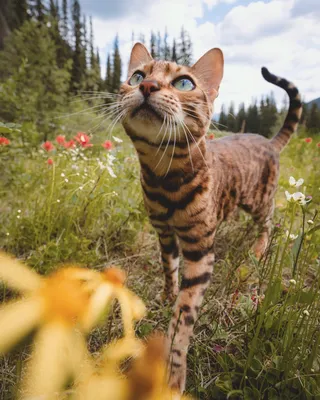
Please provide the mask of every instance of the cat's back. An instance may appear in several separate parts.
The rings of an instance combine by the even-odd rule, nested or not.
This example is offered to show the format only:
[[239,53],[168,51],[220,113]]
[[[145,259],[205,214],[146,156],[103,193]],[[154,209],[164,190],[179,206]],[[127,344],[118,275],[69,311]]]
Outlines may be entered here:
[[251,160],[253,161],[260,162],[267,158],[271,158],[278,161],[279,156],[278,152],[273,147],[271,141],[260,135],[247,133],[245,134],[234,134],[217,139],[209,140],[207,144],[210,151],[219,158],[223,157],[224,161],[235,159],[243,162]]

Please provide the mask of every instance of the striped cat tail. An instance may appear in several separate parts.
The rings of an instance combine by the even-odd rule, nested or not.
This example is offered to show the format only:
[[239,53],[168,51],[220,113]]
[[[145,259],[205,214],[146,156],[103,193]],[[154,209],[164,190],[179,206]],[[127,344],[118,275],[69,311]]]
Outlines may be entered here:
[[289,109],[286,118],[282,127],[278,133],[271,139],[271,142],[274,146],[276,150],[281,151],[289,141],[291,136],[295,131],[298,125],[302,112],[302,106],[301,97],[299,92],[295,85],[284,79],[270,73],[266,67],[262,67],[261,71],[263,76],[265,80],[275,85],[280,87],[286,91],[288,95],[290,100]]

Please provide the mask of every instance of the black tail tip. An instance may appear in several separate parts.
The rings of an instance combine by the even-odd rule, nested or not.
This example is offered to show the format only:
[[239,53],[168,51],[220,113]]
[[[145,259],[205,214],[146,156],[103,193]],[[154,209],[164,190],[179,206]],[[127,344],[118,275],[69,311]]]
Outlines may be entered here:
[[271,75],[269,71],[266,67],[262,67],[261,70],[262,76],[267,80],[269,80],[271,77]]

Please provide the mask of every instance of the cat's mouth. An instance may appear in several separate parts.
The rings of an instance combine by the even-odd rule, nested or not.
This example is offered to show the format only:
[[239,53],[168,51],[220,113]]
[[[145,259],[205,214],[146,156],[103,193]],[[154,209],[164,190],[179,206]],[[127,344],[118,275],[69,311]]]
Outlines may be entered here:
[[156,117],[162,121],[163,120],[163,116],[151,105],[146,101],[143,102],[143,103],[134,109],[131,113],[131,118],[133,118],[137,116],[138,114],[142,116],[146,115],[145,116],[150,118],[150,114],[152,114]]

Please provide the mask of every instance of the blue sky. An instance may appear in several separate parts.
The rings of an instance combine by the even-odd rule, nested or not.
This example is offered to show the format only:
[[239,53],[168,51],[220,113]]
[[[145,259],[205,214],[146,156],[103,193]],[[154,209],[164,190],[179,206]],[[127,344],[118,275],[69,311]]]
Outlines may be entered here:
[[132,45],[132,32],[145,34],[148,43],[151,30],[164,32],[166,26],[169,33],[169,40],[178,36],[182,25],[190,32],[194,46],[194,61],[212,47],[221,47],[225,56],[225,74],[215,108],[218,113],[222,103],[229,104],[232,100],[237,105],[241,102],[249,104],[252,100],[273,90],[277,101],[280,106],[284,98],[284,93],[263,80],[260,73],[261,66],[265,65],[273,72],[294,82],[299,88],[306,102],[320,96],[320,81],[319,76],[320,54],[320,0],[80,0],[84,12],[93,17],[96,43],[100,50],[102,62],[105,62],[106,55],[112,48],[114,36],[118,31],[120,39],[120,49],[125,73]]

